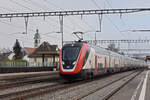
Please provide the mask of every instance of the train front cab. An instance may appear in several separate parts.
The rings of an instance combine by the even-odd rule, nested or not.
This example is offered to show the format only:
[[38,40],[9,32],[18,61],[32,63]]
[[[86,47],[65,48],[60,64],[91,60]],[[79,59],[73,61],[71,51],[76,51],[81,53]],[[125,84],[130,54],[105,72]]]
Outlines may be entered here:
[[66,79],[77,79],[81,77],[82,77],[83,70],[82,70],[84,63],[85,65],[85,60],[87,51],[88,45],[84,43],[79,43],[75,44],[70,44],[64,45],[60,53],[59,62],[59,66],[60,76],[61,76]]

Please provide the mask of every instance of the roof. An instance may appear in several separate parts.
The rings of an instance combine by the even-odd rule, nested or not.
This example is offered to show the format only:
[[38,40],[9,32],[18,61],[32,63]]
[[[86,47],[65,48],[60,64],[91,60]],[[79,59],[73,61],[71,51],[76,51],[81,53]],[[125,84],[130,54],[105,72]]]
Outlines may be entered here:
[[25,47],[24,48],[24,49],[28,55],[32,54],[35,50],[35,48]]
[[45,55],[59,55],[59,49],[57,45],[51,45],[47,42],[43,42],[39,47],[35,49],[35,50],[30,56],[30,57],[41,56],[44,54]]
[[56,45],[51,45],[47,42],[43,42],[36,50],[37,51],[57,51],[55,50],[59,47]]

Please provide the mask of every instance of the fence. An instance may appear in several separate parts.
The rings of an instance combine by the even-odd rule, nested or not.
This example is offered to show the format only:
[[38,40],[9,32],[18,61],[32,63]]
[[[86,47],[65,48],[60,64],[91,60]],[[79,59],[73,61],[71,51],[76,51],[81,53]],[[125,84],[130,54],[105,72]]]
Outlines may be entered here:
[[45,64],[41,63],[37,63],[25,62],[4,62],[0,61],[0,73],[9,73],[24,72],[31,72],[46,71],[51,71],[58,70],[58,63],[43,63]]

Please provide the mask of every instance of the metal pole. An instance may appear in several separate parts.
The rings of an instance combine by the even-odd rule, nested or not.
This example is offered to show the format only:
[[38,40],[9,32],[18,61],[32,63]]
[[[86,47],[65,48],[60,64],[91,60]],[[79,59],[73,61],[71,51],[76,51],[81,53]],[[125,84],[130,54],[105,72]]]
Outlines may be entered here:
[[24,17],[25,21],[25,32],[27,35],[28,25],[28,17]]
[[62,34],[62,48],[63,46],[63,16],[59,16],[60,24],[60,31]]
[[96,31],[95,34],[95,46],[97,44],[96,37]]
[[98,14],[99,19],[99,23],[100,27],[99,26],[100,30],[99,29],[100,33],[102,29],[102,14]]

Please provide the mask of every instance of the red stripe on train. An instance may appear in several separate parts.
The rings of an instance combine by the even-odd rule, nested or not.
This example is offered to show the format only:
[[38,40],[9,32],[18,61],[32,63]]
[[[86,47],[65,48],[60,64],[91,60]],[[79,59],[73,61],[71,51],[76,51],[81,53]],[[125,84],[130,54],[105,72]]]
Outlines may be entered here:
[[81,71],[82,67],[83,67],[83,63],[85,58],[85,56],[87,49],[88,45],[87,44],[83,44],[83,45],[80,52],[79,58],[77,62],[77,66],[76,64],[75,69],[73,73],[75,74]]
[[64,72],[62,71],[61,60],[62,49],[60,50],[59,59],[59,69],[60,73]]

